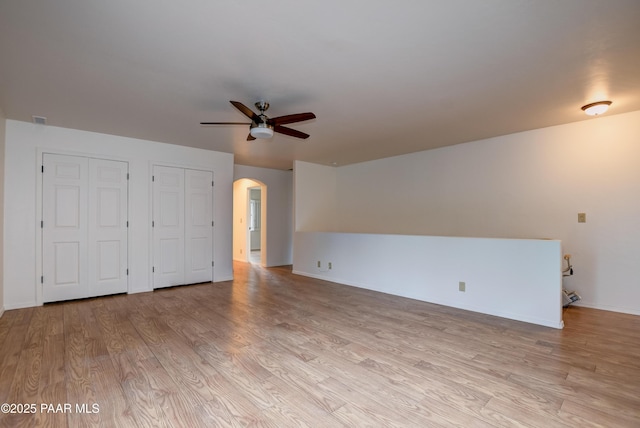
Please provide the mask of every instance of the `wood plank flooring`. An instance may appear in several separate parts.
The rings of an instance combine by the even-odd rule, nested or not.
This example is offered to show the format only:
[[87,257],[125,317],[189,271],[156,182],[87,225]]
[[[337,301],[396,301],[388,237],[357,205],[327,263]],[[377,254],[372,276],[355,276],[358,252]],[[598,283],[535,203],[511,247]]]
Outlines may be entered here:
[[478,314],[293,275],[288,267],[267,269],[246,263],[235,263],[235,281],[171,288],[150,293],[124,295],[47,305],[43,307],[7,311],[0,320],[0,403],[14,404],[13,411],[35,410],[31,413],[0,413],[0,426],[103,427],[366,427],[640,427],[640,317],[576,307],[566,309],[564,331]]

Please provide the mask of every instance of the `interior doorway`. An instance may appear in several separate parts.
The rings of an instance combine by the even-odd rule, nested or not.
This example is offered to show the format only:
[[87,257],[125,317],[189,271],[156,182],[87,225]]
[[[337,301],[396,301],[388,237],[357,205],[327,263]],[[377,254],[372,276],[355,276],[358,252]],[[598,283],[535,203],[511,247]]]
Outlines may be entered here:
[[260,187],[252,187],[248,189],[248,195],[249,199],[248,204],[248,235],[249,261],[255,264],[261,264],[261,254],[262,250],[261,245],[261,228],[262,224],[261,219],[261,191]]
[[235,260],[267,266],[267,242],[266,199],[267,186],[263,183],[252,179],[245,178],[234,181],[233,198],[233,256]]

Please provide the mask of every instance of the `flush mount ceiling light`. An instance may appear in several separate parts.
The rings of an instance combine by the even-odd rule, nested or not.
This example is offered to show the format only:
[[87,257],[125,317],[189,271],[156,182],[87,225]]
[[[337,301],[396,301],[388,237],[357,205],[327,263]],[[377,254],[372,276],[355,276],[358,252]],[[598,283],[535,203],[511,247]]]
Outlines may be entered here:
[[600,101],[588,104],[580,108],[588,115],[593,116],[602,114],[606,112],[612,103],[611,101]]

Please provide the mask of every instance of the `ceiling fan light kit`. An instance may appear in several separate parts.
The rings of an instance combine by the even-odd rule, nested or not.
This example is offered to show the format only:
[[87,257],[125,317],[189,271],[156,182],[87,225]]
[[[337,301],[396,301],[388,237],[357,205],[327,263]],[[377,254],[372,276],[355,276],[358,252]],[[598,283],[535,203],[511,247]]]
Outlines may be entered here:
[[272,137],[275,132],[298,138],[306,139],[310,135],[282,125],[299,122],[317,118],[314,114],[310,112],[294,114],[270,118],[264,113],[269,107],[269,103],[262,101],[254,103],[260,112],[259,116],[243,104],[236,101],[230,101],[232,105],[242,112],[246,116],[251,119],[251,123],[227,122],[201,122],[201,125],[250,125],[250,131],[246,141],[258,139],[267,139]]
[[257,139],[267,139],[273,137],[274,131],[272,127],[265,123],[261,123],[256,126],[252,126],[250,130],[250,135]]

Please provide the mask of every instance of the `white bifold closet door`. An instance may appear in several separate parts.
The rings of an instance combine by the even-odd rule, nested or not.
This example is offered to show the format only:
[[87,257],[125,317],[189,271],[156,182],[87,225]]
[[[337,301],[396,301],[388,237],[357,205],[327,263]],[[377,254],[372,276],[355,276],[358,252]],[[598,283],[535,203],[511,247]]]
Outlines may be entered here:
[[153,172],[153,283],[155,288],[212,281],[213,213],[212,205],[213,201],[213,172],[162,166],[154,166]]
[[127,194],[128,190],[127,179],[128,164],[124,162],[65,155],[43,154],[43,207],[42,218],[43,302],[49,302],[82,298],[127,292],[128,288],[127,271]]

